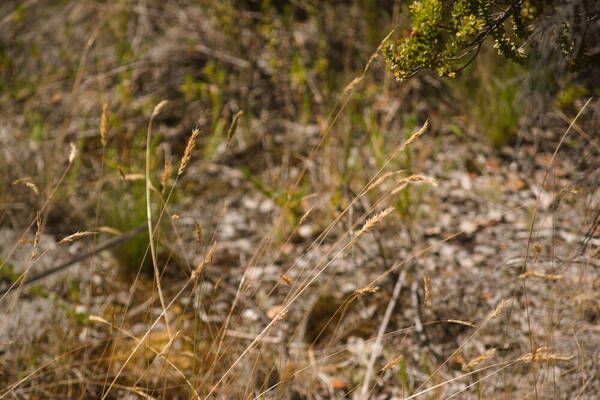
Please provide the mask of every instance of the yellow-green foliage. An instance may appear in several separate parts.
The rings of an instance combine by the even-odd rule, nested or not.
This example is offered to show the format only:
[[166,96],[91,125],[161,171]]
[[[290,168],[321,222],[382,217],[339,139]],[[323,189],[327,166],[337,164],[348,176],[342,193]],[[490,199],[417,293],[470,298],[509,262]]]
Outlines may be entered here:
[[[435,70],[441,77],[453,77],[477,56],[482,46],[489,37],[493,40],[493,46],[499,54],[512,61],[522,63],[532,56],[532,51],[525,52],[525,44],[532,37],[534,42],[540,38],[532,36],[536,22],[543,12],[550,13],[555,11],[552,7],[559,3],[554,1],[544,2],[537,0],[520,0],[516,1],[460,0],[453,2],[443,2],[439,0],[415,0],[409,6],[412,28],[410,33],[396,42],[390,42],[384,49],[384,53],[391,66],[395,77],[399,80],[408,79],[421,69]],[[591,55],[586,52],[586,48],[593,49],[593,41],[576,44],[586,38],[577,38],[577,34],[571,25],[567,15],[558,14],[558,19],[565,22],[559,32],[555,32],[561,49],[570,69],[577,70],[585,67],[598,60],[598,54]],[[592,22],[588,21],[581,23],[586,26]]]

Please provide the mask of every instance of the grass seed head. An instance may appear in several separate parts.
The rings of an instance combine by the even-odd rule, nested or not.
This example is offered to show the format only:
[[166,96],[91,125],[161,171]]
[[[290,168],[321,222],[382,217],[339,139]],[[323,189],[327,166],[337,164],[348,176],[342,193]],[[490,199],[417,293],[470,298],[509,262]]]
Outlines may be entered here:
[[102,111],[100,123],[100,135],[102,147],[106,147],[108,139],[108,103],[104,103],[102,109]]
[[75,158],[76,157],[77,149],[74,143],[72,142],[69,143],[70,149],[68,159],[69,164],[71,164]]
[[496,350],[495,348],[488,350],[483,353],[477,357],[471,360],[461,368],[465,371],[472,369],[476,366],[489,359],[495,354]]
[[68,236],[64,238],[58,242],[59,245],[62,244],[71,242],[90,236],[96,235],[98,233],[94,231],[86,231],[84,232],[77,232]]
[[243,110],[239,110],[234,116],[231,124],[228,130],[227,135],[227,141],[229,142],[233,137],[237,129],[239,119],[243,114]]
[[189,162],[191,158],[192,151],[195,145],[198,136],[200,132],[199,129],[195,128],[189,138],[183,155],[177,175],[178,177],[182,175]]
[[371,218],[366,221],[362,228],[358,231],[354,233],[354,239],[356,239],[363,234],[372,230],[378,225],[393,211],[393,207],[388,207]]
[[196,222],[194,222],[194,226],[195,236],[197,242],[200,243],[202,239],[202,229],[200,224]]
[[547,347],[541,347],[532,353],[528,353],[518,358],[517,361],[522,362],[556,362],[560,361],[564,362],[569,361],[574,357],[572,356],[564,356],[549,352],[551,349]]
[[423,276],[424,292],[424,304],[429,307],[431,306],[431,300],[430,295],[431,297],[430,288],[430,278],[426,275]]
[[164,100],[160,102],[154,107],[151,117],[152,118],[156,117],[166,105],[169,102],[166,100]]
[[168,183],[171,172],[172,164],[170,160],[165,160],[164,168],[162,173],[161,176],[160,183],[163,190],[165,189]]
[[369,293],[374,293],[378,291],[380,287],[376,286],[368,286],[366,287],[354,290],[354,293],[357,295],[361,295]]
[[425,133],[429,125],[429,121],[427,120],[421,128],[415,132],[403,143],[395,150],[394,154],[397,154],[403,151]]
[[384,371],[397,365],[403,361],[404,360],[404,356],[402,354],[391,361],[385,364],[385,366],[379,371]]
[[490,316],[490,319],[493,319],[499,316],[504,310],[508,305],[510,301],[505,299],[500,302],[496,308],[492,313]]

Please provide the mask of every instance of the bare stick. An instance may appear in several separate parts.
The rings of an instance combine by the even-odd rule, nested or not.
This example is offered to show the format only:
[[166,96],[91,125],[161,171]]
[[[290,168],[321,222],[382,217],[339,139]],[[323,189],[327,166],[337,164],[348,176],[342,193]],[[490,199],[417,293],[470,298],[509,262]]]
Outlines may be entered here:
[[148,224],[149,240],[154,274],[160,301],[163,312],[167,333],[170,339],[172,336],[166,311],[164,296],[162,290],[160,280],[160,274],[154,242],[154,236],[152,226],[152,218],[150,192],[151,188],[150,173],[150,156],[151,134],[152,122],[156,115],[158,115],[166,103],[166,101],[161,101],[154,109],[150,118],[147,132],[146,151],[146,167],[145,171],[146,191],[147,226]]
[[[103,251],[114,247],[140,234],[144,229],[146,225],[141,225],[112,239],[108,240],[92,249],[77,256],[67,261],[39,274],[26,279],[21,286],[24,287],[32,284],[64,270],[76,264],[77,263]],[[14,284],[0,291],[0,296],[15,290],[18,286]]]
[[398,276],[392,295],[385,312],[384,317],[379,328],[376,340],[373,347],[373,351],[371,353],[366,373],[360,393],[357,398],[360,399],[367,399],[370,383],[373,373],[375,361],[380,354],[382,346],[381,343],[397,301],[405,280],[406,274],[406,270],[404,268]]

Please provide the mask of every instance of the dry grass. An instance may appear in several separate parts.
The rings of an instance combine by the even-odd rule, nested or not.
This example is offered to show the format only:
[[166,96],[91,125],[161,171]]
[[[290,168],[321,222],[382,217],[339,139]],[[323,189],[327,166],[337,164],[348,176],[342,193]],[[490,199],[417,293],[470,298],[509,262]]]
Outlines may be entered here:
[[[43,2],[21,15],[16,4],[0,6],[11,17],[0,21],[14,37],[25,35],[31,43],[44,43],[44,70],[9,45],[8,53],[27,72],[39,71],[40,79],[0,98],[0,105],[15,121],[0,130],[3,185],[2,189],[0,267],[2,322],[0,326],[0,398],[292,399],[333,398],[593,398],[598,388],[597,322],[600,317],[598,290],[598,191],[592,166],[598,163],[588,116],[593,101],[578,103],[579,113],[547,131],[547,142],[537,143],[525,134],[522,147],[494,152],[471,137],[450,133],[460,128],[436,110],[448,111],[441,82],[427,76],[397,87],[381,60],[382,30],[402,19],[399,7],[381,12],[381,6],[324,4],[318,13],[305,1],[286,10],[263,9],[250,2],[231,3],[71,2],[60,5]],[[118,240],[138,225],[145,233],[110,251],[94,252],[58,273],[42,277],[36,286],[24,283],[107,238]],[[381,22],[367,24],[368,10]],[[578,158],[585,158],[589,169],[579,169]],[[132,259],[134,265],[118,265],[117,259]],[[77,52],[60,50],[66,40]],[[8,62],[1,66],[22,78]],[[44,23],[32,28],[31,17]],[[352,24],[338,22],[343,14]]]

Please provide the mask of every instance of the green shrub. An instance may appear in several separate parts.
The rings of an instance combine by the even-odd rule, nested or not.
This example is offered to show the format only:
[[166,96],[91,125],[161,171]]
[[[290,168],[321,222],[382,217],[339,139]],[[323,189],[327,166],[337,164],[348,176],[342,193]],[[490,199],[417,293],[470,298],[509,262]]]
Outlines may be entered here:
[[[395,42],[391,42],[384,48],[384,53],[397,79],[402,80],[409,78],[422,69],[435,70],[441,77],[453,77],[473,61],[489,37],[493,42],[493,46],[501,56],[518,63],[524,63],[533,55],[549,51],[544,44],[550,35],[554,37],[554,47],[559,47],[566,65],[572,70],[579,70],[592,65],[600,59],[600,53],[591,53],[595,46],[590,29],[594,23],[591,18],[585,18],[585,11],[581,17],[573,17],[565,5],[555,1],[527,0],[459,0],[452,2],[443,2],[439,0],[414,0],[409,7],[412,29],[406,36]],[[553,32],[538,30],[542,16],[550,17]],[[578,0],[576,5],[584,9],[590,8],[587,0]]]

